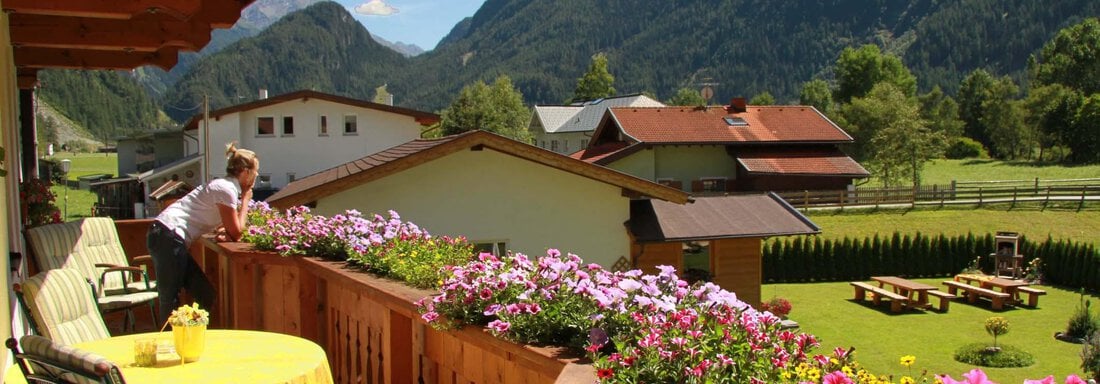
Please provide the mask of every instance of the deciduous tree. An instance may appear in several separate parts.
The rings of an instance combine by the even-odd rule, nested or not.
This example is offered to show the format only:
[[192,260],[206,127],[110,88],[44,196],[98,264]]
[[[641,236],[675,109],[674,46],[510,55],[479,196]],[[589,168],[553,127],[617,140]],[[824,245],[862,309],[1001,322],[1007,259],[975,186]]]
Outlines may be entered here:
[[921,118],[916,98],[907,96],[890,83],[878,83],[865,97],[853,99],[851,103],[844,107],[843,114],[850,123],[850,131],[856,138],[861,157],[871,169],[872,173],[886,186],[898,185],[902,180],[909,179],[915,185],[920,185],[920,171],[928,160],[939,157],[942,153],[942,135],[929,129],[925,121]]
[[913,96],[916,92],[916,79],[904,65],[898,57],[888,53],[884,54],[877,45],[868,44],[856,49],[849,47],[843,50],[836,63],[836,72],[837,88],[834,99],[841,103],[846,103],[853,98],[865,96],[879,82],[887,82],[892,84],[906,96]]
[[821,112],[827,115],[831,114],[834,107],[832,95],[832,91],[826,81],[819,79],[815,79],[803,84],[800,94],[800,104],[813,106]]
[[673,96],[666,101],[666,104],[677,106],[700,106],[705,105],[706,102],[699,91],[688,88],[680,88]]
[[1090,18],[1078,24],[1062,30],[1049,42],[1042,49],[1031,70],[1036,83],[1044,85],[1049,84],[1062,84],[1067,87],[1077,90],[1085,95],[1089,95],[1100,92],[1100,19]]
[[752,97],[748,103],[750,105],[774,105],[776,102],[774,97],[770,92],[764,91]]
[[530,142],[531,134],[527,129],[531,113],[524,105],[522,93],[515,88],[507,75],[500,75],[491,86],[482,81],[478,81],[463,88],[453,103],[442,112],[440,125],[444,136],[478,129],[492,132],[524,142]]
[[578,79],[574,94],[573,101],[590,100],[607,97],[613,95],[617,92],[613,86],[614,78],[610,73],[608,69],[608,60],[605,54],[599,53],[592,57],[592,61],[587,71],[582,77]]

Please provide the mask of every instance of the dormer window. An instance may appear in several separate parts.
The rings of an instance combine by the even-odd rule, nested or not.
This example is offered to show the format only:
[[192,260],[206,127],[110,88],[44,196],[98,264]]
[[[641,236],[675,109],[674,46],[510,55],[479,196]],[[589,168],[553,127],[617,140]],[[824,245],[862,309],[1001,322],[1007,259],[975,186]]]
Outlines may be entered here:
[[724,117],[723,119],[727,125],[740,127],[749,125],[747,121],[742,118],[738,117]]

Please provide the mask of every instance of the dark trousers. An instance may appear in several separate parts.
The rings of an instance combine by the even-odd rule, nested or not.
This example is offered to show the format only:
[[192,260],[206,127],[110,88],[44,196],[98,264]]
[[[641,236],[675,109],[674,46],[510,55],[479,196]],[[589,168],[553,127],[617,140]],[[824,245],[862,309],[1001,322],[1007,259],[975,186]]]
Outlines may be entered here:
[[193,260],[183,239],[177,234],[158,221],[154,221],[147,235],[147,246],[153,261],[156,274],[160,319],[167,320],[172,311],[180,307],[179,294],[181,288],[186,288],[188,292],[201,307],[213,314],[212,308],[215,303],[215,290],[197,263]]

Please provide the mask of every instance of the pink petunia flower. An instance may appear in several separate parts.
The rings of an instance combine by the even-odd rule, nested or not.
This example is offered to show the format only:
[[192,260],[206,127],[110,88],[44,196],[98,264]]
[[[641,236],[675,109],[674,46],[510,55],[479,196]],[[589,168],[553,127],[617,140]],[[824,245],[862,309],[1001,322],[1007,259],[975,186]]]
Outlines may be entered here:
[[823,377],[822,384],[853,384],[853,382],[847,375],[840,371],[835,371]]

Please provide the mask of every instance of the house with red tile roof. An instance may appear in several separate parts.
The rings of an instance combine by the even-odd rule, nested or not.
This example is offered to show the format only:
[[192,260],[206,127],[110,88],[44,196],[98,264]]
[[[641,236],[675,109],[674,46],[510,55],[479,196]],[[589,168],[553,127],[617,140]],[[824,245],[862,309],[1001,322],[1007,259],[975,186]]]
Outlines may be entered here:
[[573,158],[604,166],[693,193],[748,191],[828,190],[846,189],[856,179],[868,177],[869,173],[857,162],[845,154],[839,147],[853,142],[853,138],[812,106],[748,106],[743,99],[735,98],[728,107],[658,107],[652,108],[630,107],[609,108],[600,121],[587,148],[571,154]]
[[[584,260],[617,270],[640,268],[655,273],[657,265],[671,265],[682,271],[688,267],[702,269],[718,283],[747,302],[758,303],[762,275],[761,242],[765,237],[817,233],[819,228],[776,196],[760,194],[696,198],[692,202],[685,192],[608,168],[585,162],[484,131],[473,131],[436,139],[416,139],[299,179],[266,199],[274,208],[283,209],[300,205],[311,206],[314,213],[331,216],[353,208],[365,214],[384,214],[391,209],[435,235],[464,236],[482,250],[499,254],[510,250],[536,256],[551,248],[580,255]],[[685,254],[685,246],[694,251]]]

